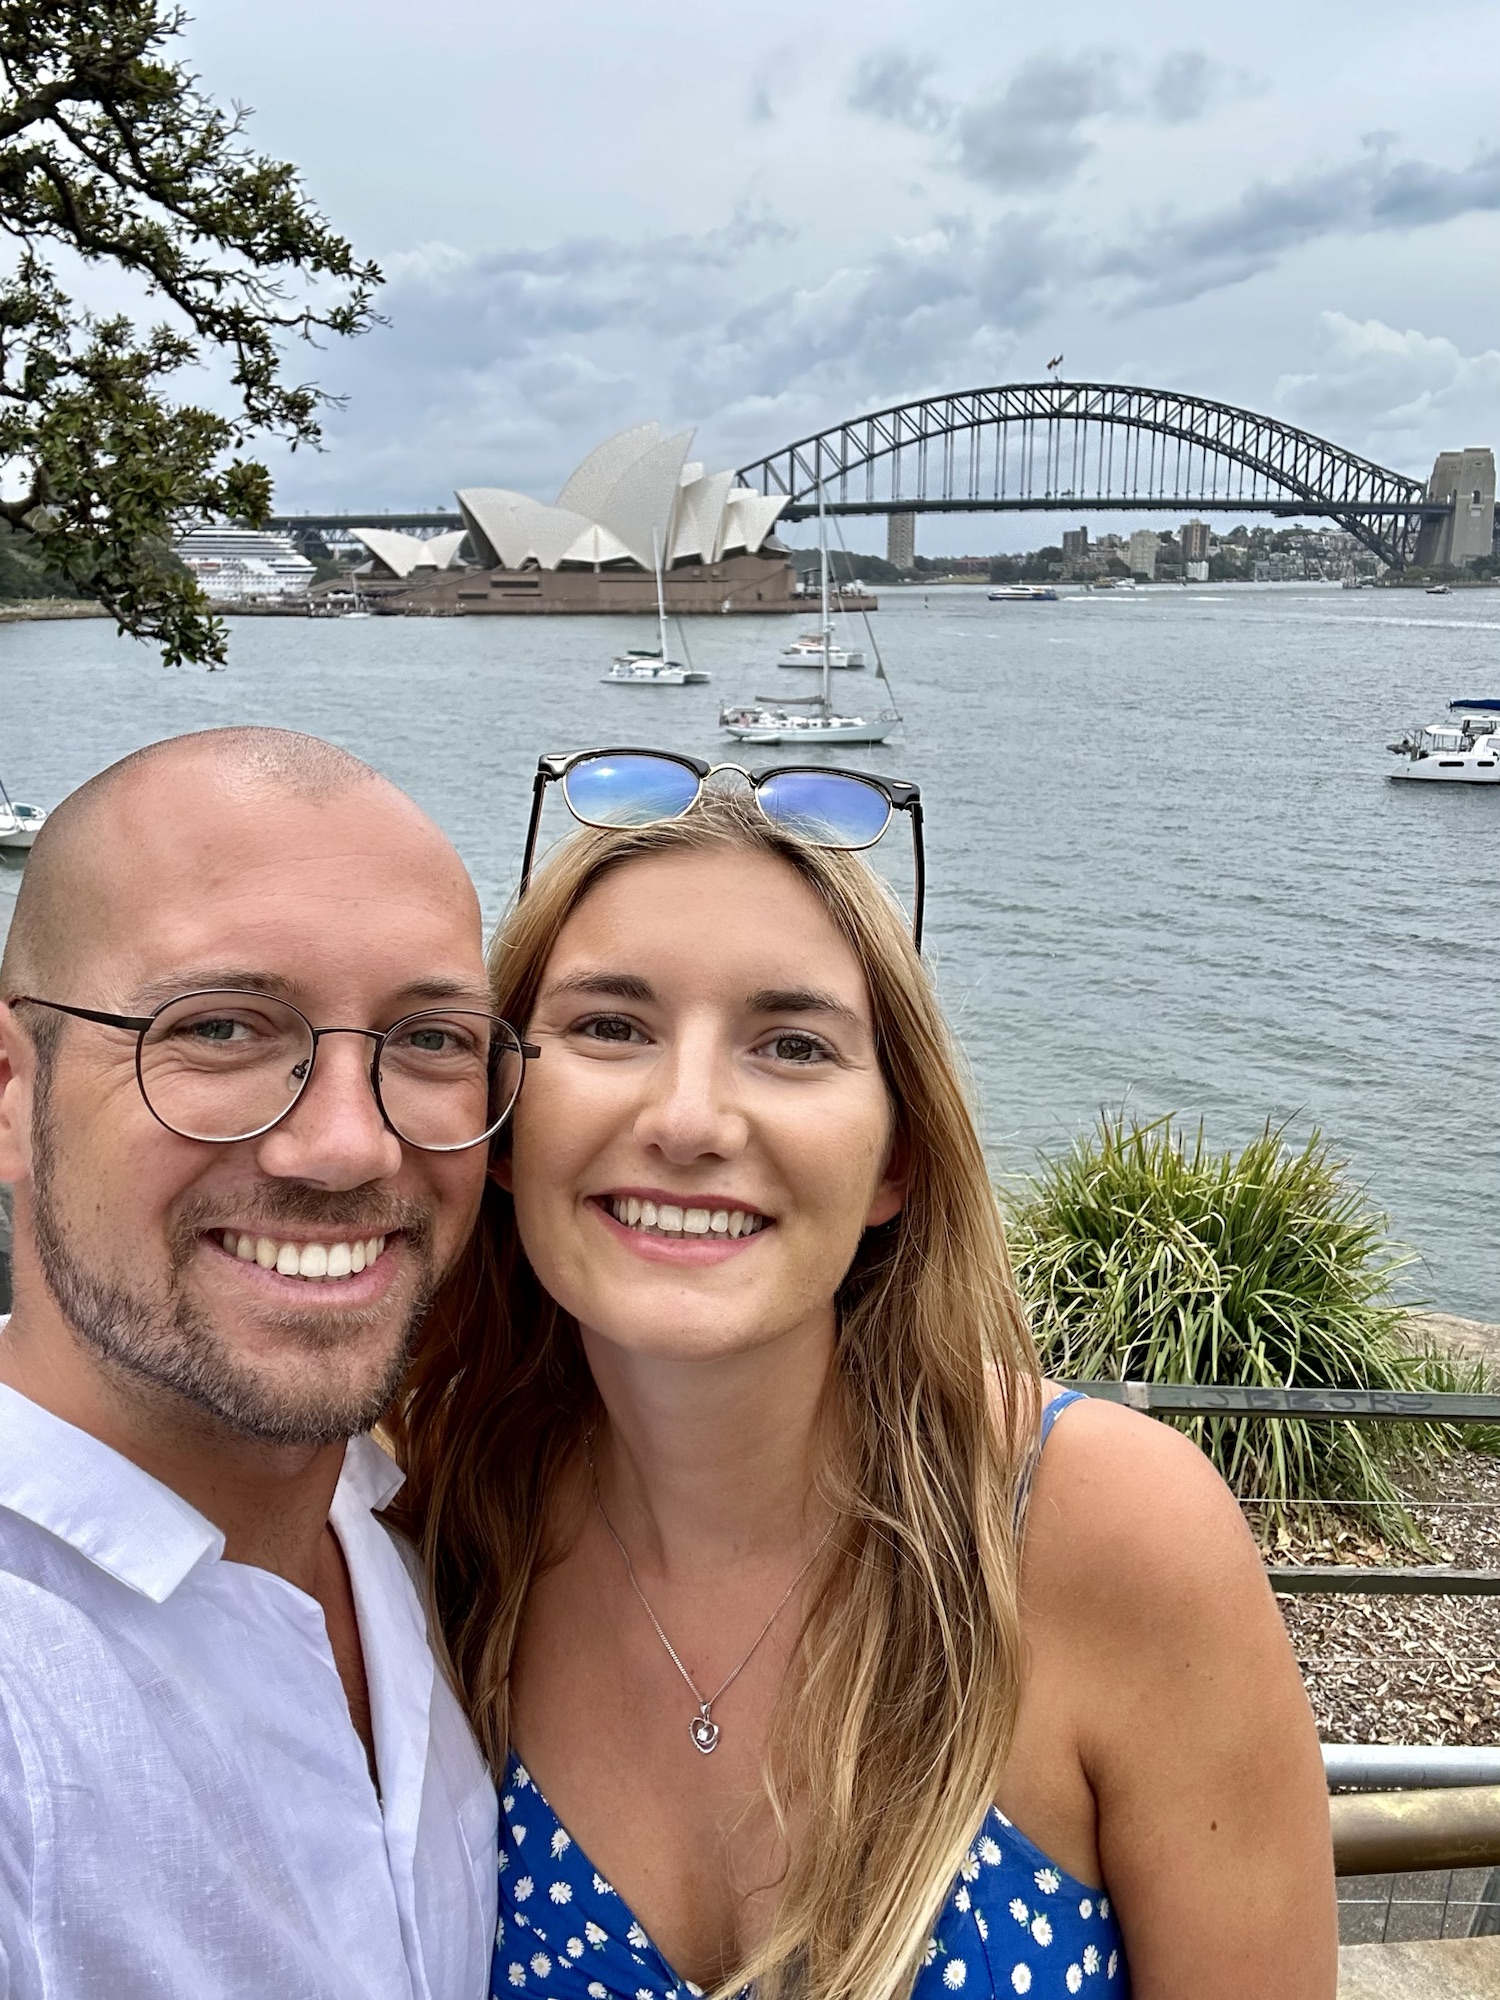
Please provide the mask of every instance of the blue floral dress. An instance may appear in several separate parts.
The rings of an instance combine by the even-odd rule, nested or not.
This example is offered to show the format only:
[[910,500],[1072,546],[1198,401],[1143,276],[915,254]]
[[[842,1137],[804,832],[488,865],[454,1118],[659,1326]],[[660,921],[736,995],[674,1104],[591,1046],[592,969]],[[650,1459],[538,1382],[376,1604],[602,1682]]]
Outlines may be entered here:
[[[1107,1894],[1080,1882],[1050,1860],[997,1809],[992,1808],[934,1929],[911,2000],[943,2000],[960,1993],[972,2000],[1068,2000],[1127,2000],[1129,1981],[1119,1926]],[[534,2000],[684,2000],[702,1990],[676,1974],[610,1883],[579,1849],[513,1751],[502,1794],[498,1931],[492,1978],[492,2000],[523,1994]],[[1061,1410],[1079,1397],[1058,1396],[1043,1414],[1043,1442]]]

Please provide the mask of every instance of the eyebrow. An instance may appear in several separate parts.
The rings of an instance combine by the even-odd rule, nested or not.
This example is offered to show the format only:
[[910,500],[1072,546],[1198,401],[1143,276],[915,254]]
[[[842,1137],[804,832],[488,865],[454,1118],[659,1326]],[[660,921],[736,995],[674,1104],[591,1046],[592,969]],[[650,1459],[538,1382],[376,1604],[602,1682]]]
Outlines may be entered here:
[[[296,1006],[300,989],[297,982],[283,975],[240,967],[211,967],[191,970],[145,984],[137,989],[137,1001],[147,1010],[190,992],[236,990],[280,998]],[[462,1000],[478,1011],[490,1012],[494,1004],[488,990],[458,978],[434,975],[412,980],[397,990],[398,1004]]]
[[753,993],[747,1001],[747,1011],[759,1014],[820,1014],[834,1017],[854,1026],[864,1025],[856,1011],[832,995],[810,988],[767,988]]
[[652,1004],[657,998],[655,990],[642,976],[623,972],[600,971],[574,974],[553,982],[547,989],[548,994],[576,994],[627,1000],[642,1004]]

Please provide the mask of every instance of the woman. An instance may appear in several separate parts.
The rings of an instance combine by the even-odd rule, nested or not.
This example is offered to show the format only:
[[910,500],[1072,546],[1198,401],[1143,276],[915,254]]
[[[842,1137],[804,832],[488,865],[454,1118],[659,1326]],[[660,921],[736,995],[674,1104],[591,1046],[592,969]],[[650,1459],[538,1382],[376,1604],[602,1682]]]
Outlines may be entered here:
[[931,988],[893,902],[860,860],[789,837],[744,801],[708,796],[671,825],[578,835],[560,850],[505,926],[492,957],[497,1007],[537,1045],[470,1267],[443,1302],[404,1415],[410,1500],[460,1684],[505,1796],[496,1992],[649,2000],[712,1989],[822,2000],[1132,1993],[1144,2000],[1330,2000],[1335,1988],[1335,1928],[1325,1791],[1311,1716],[1258,1557],[1230,1494],[1182,1436],[1113,1405],[1063,1397],[1040,1382],[977,1137]]

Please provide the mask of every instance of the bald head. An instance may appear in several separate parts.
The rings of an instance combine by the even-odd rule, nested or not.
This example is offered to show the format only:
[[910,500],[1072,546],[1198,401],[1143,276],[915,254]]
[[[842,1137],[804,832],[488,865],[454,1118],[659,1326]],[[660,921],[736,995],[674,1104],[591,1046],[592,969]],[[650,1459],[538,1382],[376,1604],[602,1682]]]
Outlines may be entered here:
[[67,995],[81,970],[157,888],[166,893],[192,866],[196,842],[204,879],[221,873],[231,844],[253,826],[274,825],[278,807],[313,808],[315,815],[360,792],[405,836],[446,852],[445,876],[467,878],[447,840],[405,794],[352,753],[310,735],[269,727],[239,727],[198,732],[147,745],[87,780],[50,813],[34,844],[20,887],[0,969],[0,1000],[23,994]]

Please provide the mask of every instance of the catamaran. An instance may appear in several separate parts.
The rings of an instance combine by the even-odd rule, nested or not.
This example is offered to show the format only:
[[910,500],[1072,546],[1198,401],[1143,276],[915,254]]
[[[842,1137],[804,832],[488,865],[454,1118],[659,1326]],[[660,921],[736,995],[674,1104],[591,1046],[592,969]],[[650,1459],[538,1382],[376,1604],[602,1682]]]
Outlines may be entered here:
[[659,649],[631,649],[615,657],[610,668],[600,679],[604,684],[632,686],[678,686],[709,683],[711,677],[707,671],[669,658],[660,539],[659,532],[653,528],[653,555],[658,613]]
[[1461,700],[1448,704],[1452,721],[1412,727],[1387,748],[1407,761],[1390,775],[1393,779],[1472,784],[1500,785],[1500,700]]

